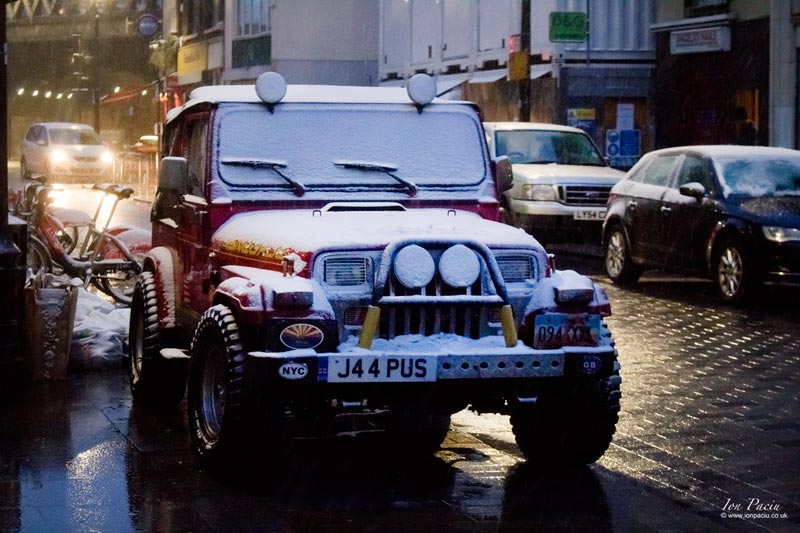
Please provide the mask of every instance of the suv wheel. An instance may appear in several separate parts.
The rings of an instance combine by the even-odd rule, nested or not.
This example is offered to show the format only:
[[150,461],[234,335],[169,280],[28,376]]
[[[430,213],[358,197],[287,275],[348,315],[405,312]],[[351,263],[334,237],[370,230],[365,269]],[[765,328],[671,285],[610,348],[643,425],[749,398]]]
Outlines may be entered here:
[[614,361],[615,371],[606,378],[594,381],[580,381],[568,390],[552,391],[541,395],[535,406],[516,406],[511,414],[511,424],[518,446],[527,459],[551,464],[555,466],[578,466],[594,462],[602,456],[609,446],[616,428],[621,399],[619,365]]
[[743,301],[750,291],[751,280],[750,263],[741,245],[732,239],[728,239],[720,245],[715,256],[712,273],[714,280],[716,291],[723,301],[733,303]]
[[168,363],[160,357],[159,352],[162,346],[162,334],[158,328],[156,281],[152,272],[142,272],[138,277],[132,296],[129,335],[129,369],[130,385],[134,401],[170,408],[178,404],[183,398],[186,385],[186,365],[182,360]]
[[635,283],[639,278],[642,272],[641,268],[633,263],[627,238],[621,226],[615,225],[610,230],[605,241],[604,262],[607,274],[612,281],[616,284],[622,285]]
[[229,308],[223,305],[215,305],[204,313],[196,330],[192,343],[188,387],[188,412],[192,444],[201,465],[212,470],[217,470],[229,463],[242,439],[245,354],[235,319]]

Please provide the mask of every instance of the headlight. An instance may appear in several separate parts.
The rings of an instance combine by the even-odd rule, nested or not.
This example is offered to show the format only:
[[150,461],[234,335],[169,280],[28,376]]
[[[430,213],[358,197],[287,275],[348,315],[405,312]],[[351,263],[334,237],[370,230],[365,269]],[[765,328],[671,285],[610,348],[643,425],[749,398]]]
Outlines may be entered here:
[[60,150],[52,150],[49,155],[51,162],[56,164],[65,162],[67,158],[67,154]]
[[103,164],[110,164],[113,160],[113,155],[110,151],[106,151],[101,154],[100,159]]
[[522,186],[522,193],[523,199],[538,201],[556,201],[556,196],[554,188],[552,185],[531,184],[527,184]]
[[777,242],[796,241],[800,241],[800,229],[796,228],[787,228],[772,226],[764,226],[762,229],[765,237],[769,240]]

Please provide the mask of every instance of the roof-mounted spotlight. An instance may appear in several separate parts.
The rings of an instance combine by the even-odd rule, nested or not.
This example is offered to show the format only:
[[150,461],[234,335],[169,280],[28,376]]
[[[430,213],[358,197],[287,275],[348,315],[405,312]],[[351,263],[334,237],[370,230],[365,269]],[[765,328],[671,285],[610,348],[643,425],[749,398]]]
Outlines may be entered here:
[[433,78],[426,74],[419,73],[411,77],[407,85],[407,92],[409,97],[418,107],[421,111],[422,106],[432,102],[436,95],[436,84]]
[[271,113],[275,104],[280,102],[285,96],[287,89],[286,81],[283,76],[276,72],[265,72],[257,77],[255,88],[259,98],[268,105]]

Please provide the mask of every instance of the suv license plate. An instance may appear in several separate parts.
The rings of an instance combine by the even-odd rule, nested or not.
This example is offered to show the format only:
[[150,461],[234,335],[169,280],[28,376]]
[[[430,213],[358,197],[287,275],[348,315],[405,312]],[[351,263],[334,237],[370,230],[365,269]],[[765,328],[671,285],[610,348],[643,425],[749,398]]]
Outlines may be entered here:
[[436,356],[383,356],[379,357],[365,356],[329,356],[328,361],[328,372],[327,381],[337,383],[398,382],[431,382],[436,380]]
[[606,213],[606,209],[584,209],[573,212],[573,216],[574,220],[602,221],[605,217]]
[[596,315],[588,316],[584,314],[575,315],[560,313],[550,313],[536,317],[535,324],[534,349],[556,349],[565,346],[597,346],[601,327],[600,317]]

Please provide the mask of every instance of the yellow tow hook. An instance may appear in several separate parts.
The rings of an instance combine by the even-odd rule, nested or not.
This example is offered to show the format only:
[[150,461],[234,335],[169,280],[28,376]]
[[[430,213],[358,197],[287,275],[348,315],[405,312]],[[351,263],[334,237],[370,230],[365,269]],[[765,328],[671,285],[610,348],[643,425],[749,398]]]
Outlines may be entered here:
[[506,345],[508,347],[515,347],[518,342],[518,337],[516,327],[514,321],[512,309],[510,305],[506,304],[500,308],[500,318]]
[[371,349],[374,338],[378,330],[380,318],[380,307],[369,305],[362,328],[358,343],[358,347],[365,349]]

